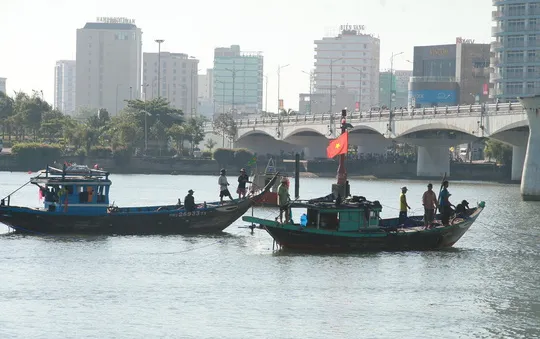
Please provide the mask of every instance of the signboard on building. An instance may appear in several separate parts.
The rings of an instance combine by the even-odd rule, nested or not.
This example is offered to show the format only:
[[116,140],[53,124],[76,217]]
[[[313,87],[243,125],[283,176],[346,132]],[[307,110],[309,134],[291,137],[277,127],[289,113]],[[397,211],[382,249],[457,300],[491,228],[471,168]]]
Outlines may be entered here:
[[418,90],[416,91],[410,91],[411,101],[413,100],[417,104],[429,106],[434,105],[457,105],[457,95],[456,91],[450,90]]
[[431,48],[430,51],[430,55],[433,56],[445,56],[449,54],[449,52],[447,48]]
[[488,95],[489,93],[489,87],[487,83],[486,83],[484,84],[483,85],[483,95]]
[[474,44],[475,42],[475,40],[473,39],[465,39],[461,37],[456,37],[456,44]]
[[340,31],[361,31],[365,30],[365,26],[363,25],[352,25],[347,24],[343,25],[340,25]]
[[284,101],[283,99],[279,99],[279,109],[284,109]]
[[97,17],[96,21],[98,22],[105,23],[111,23],[130,24],[135,24],[135,19],[130,19],[123,17]]

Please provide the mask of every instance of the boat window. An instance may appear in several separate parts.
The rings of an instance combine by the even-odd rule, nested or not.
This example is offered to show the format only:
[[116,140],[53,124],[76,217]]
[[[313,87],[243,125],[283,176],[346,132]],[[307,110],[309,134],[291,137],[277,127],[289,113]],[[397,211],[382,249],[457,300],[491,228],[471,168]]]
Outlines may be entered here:
[[66,185],[65,188],[70,196],[71,195],[73,194],[73,189],[74,189],[73,185]]

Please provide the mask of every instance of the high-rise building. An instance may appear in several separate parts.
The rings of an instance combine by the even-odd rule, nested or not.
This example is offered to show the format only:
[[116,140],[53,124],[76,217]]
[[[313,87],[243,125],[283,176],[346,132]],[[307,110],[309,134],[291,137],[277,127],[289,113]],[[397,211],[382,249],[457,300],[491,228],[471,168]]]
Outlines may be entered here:
[[477,44],[472,40],[456,38],[456,44],[429,46],[414,46],[414,53],[413,74],[409,83],[409,106],[421,107],[442,106],[448,106],[461,104],[466,105],[485,102],[488,98],[489,90],[489,68],[490,44]]
[[2,92],[6,94],[7,94],[6,83],[7,79],[5,78],[1,78],[0,76],[0,92]]
[[[332,106],[332,112],[338,112],[344,107],[355,108],[366,110],[379,104],[379,77],[380,55],[380,40],[372,35],[363,33],[364,27],[359,25],[342,25],[337,35],[319,40],[315,40],[315,55],[314,96],[326,95],[326,103],[322,105],[328,107],[322,112],[313,113],[327,113]],[[336,97],[337,89],[345,90],[353,94],[356,98],[356,102],[338,102]],[[330,106],[330,97],[332,93],[332,103]],[[342,96],[343,99],[350,96]]]
[[76,60],[60,60],[56,62],[55,69],[54,99],[54,108],[61,111],[65,114],[73,116],[76,110],[75,106],[76,100]]
[[77,30],[76,73],[76,108],[82,108],[97,109],[104,108],[108,110],[109,114],[115,115],[126,106],[126,100],[140,97],[141,83],[142,43],[142,30],[137,27],[132,19],[120,18],[98,18],[97,22],[89,22],[82,28]]
[[207,69],[206,74],[200,74],[198,82],[198,106],[199,104],[198,110],[200,114],[206,117],[211,118],[215,113],[214,111],[215,103],[213,95],[213,69]]
[[492,56],[491,61],[492,72],[490,80],[493,85],[489,96],[503,102],[515,101],[518,96],[540,94],[540,0],[494,0],[492,4],[498,8],[491,13],[495,27],[492,27],[492,35],[495,41],[491,45]]
[[392,107],[401,107],[406,108],[408,105],[408,85],[411,78],[413,74],[413,70],[394,70],[395,84],[395,98]]
[[394,73],[389,71],[384,72],[380,72],[379,77],[379,103],[377,106],[388,108],[386,107],[390,107],[390,100],[392,100],[392,108],[399,107],[395,102],[396,98],[396,92],[395,94],[396,86],[396,78]]
[[[158,98],[158,87],[160,85],[159,96],[167,99],[173,107],[181,109],[186,117],[189,117],[197,114],[198,90],[198,66],[199,60],[184,53],[179,53],[161,52],[160,54],[156,53],[144,53],[143,76],[143,97],[147,99]],[[161,73],[158,72],[158,63],[160,63]]]
[[204,99],[210,99],[210,101],[213,97],[213,69],[207,69],[207,70],[206,74],[199,74],[198,77],[199,78],[198,85],[198,92],[199,98]]
[[216,112],[230,111],[232,110],[239,113],[257,113],[262,111],[263,93],[263,57],[261,52],[242,52],[237,44],[230,47],[224,47],[216,48],[214,52],[213,85],[213,95],[216,106]]

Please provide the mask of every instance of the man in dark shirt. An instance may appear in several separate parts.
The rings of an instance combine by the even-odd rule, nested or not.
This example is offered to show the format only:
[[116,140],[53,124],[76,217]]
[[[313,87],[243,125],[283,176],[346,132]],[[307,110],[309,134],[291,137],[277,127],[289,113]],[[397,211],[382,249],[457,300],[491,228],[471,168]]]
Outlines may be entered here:
[[238,178],[238,183],[237,194],[239,195],[239,199],[241,198],[245,198],[246,194],[246,184],[251,182],[249,181],[249,177],[246,173],[245,169],[243,167],[240,172],[240,174]]
[[459,204],[457,205],[455,211],[456,217],[466,219],[468,218],[468,214],[469,204],[466,200],[464,200]]
[[196,209],[196,208],[193,195],[194,191],[190,189],[184,200],[184,210],[185,208],[186,212],[190,212]]

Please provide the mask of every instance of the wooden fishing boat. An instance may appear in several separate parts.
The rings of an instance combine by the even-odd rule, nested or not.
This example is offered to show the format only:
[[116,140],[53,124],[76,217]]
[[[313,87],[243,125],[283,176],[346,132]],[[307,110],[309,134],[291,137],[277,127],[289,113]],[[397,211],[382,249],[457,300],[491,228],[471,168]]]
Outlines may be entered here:
[[[480,202],[476,208],[468,209],[465,213],[454,217],[448,225],[444,225],[438,219],[427,229],[421,217],[410,218],[403,224],[399,224],[399,218],[381,219],[382,205],[377,201],[368,201],[363,197],[350,195],[350,189],[345,166],[345,156],[348,151],[348,128],[353,127],[346,122],[346,110],[342,110],[341,135],[329,144],[327,151],[329,159],[339,154],[339,163],[337,177],[337,184],[332,185],[332,193],[324,197],[307,201],[295,201],[288,206],[292,209],[303,209],[304,215],[302,211],[292,213],[292,215],[301,215],[299,224],[287,219],[283,224],[275,219],[265,219],[244,215],[243,220],[252,223],[251,228],[264,228],[282,248],[322,251],[359,251],[434,250],[453,246],[471,226],[485,207],[485,202]],[[295,189],[298,187],[298,175],[296,175]],[[298,173],[298,155],[296,171]]]
[[0,221],[10,227],[16,232],[45,234],[56,233],[139,235],[162,234],[203,233],[221,232],[244,214],[254,203],[254,199],[258,198],[269,190],[277,179],[277,173],[257,195],[223,204],[216,202],[199,204],[194,210],[188,210],[180,204],[160,206],[128,207],[119,207],[109,204],[109,194],[112,183],[107,172],[78,165],[66,166],[62,169],[49,167],[28,182],[39,186],[45,197],[43,207],[37,208],[11,206],[11,194],[0,201]]
[[[398,218],[384,219],[380,218],[382,207],[378,201],[371,202],[359,197],[354,197],[341,203],[326,199],[304,202],[296,202],[289,205],[293,209],[304,210],[305,224],[297,223],[280,223],[272,219],[263,219],[244,215],[243,220],[258,225],[266,230],[281,247],[291,249],[304,250],[346,252],[351,251],[373,251],[432,250],[445,248],[453,246],[471,226],[483,210],[485,203],[481,201],[477,207],[469,209],[466,215],[461,215],[453,218],[448,226],[443,225],[437,219],[431,228],[425,228],[422,217],[410,217],[404,225],[398,225]],[[293,215],[301,215],[303,211],[293,212]]]

